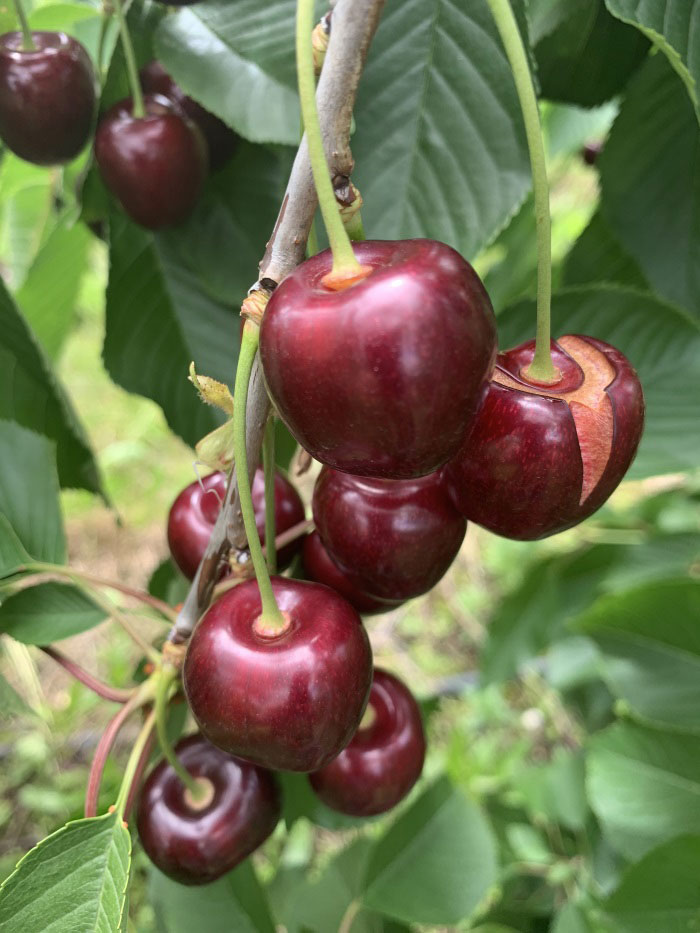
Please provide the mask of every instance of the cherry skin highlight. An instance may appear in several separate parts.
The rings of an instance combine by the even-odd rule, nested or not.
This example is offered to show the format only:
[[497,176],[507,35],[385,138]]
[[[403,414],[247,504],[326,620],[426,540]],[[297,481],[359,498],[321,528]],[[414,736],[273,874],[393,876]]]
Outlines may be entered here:
[[146,114],[142,119],[133,116],[131,99],[126,99],[113,106],[100,121],[95,138],[95,156],[104,182],[131,218],[145,228],[154,230],[178,224],[187,219],[196,205],[207,171],[207,152],[205,142],[198,128],[175,103],[160,95],[144,95]]
[[371,647],[359,615],[347,601],[325,586],[273,576],[273,591],[288,625],[281,634],[267,636],[257,633],[262,606],[256,580],[247,581],[224,594],[203,616],[190,639],[182,677],[190,708],[203,734],[220,749],[260,765],[277,770],[312,771],[324,766],[346,746],[358,727],[367,702],[372,679]]
[[20,158],[39,165],[56,165],[65,163],[76,157],[86,145],[91,134],[96,105],[96,79],[88,53],[79,42],[63,33],[38,31],[31,33],[36,49],[23,49],[23,35],[18,31],[0,36],[0,137],[5,145]]
[[635,371],[622,353],[600,340],[585,336],[566,336],[552,342],[553,362],[562,374],[558,383],[548,386],[532,382],[524,374],[534,354],[534,340],[499,355],[494,377],[470,435],[444,472],[446,485],[457,509],[470,520],[502,536],[529,541],[557,533],[580,522],[598,509],[617,487],[632,462],[642,434],[644,418],[643,392]]
[[398,804],[409,792],[420,776],[425,758],[425,739],[420,710],[416,701],[408,689],[399,679],[385,671],[376,669],[368,704],[369,723],[359,729],[348,746],[329,764],[309,776],[310,785],[322,801],[331,808],[351,816],[366,817],[386,812]]
[[[210,538],[213,527],[219,514],[226,487],[226,475],[222,472],[214,472],[200,481],[195,481],[183,489],[174,501],[169,514],[167,530],[168,542],[172,558],[185,576],[193,579]],[[279,535],[305,519],[304,505],[295,488],[281,473],[276,472],[274,485],[276,532]],[[253,478],[252,495],[257,527],[261,543],[265,544],[265,519],[264,474],[262,469],[258,469]],[[285,570],[301,547],[301,538],[280,549],[277,556],[279,568]]]
[[175,102],[198,127],[203,135],[207,144],[209,157],[209,168],[214,171],[221,167],[231,158],[238,144],[238,136],[225,123],[186,94],[175,82],[159,62],[154,60],[142,68],[139,74],[144,94],[160,94]]
[[421,595],[431,589],[447,571],[458,552],[466,531],[466,522],[453,506],[444,489],[439,472],[411,480],[394,481],[354,476],[323,467],[316,484],[313,496],[313,511],[316,528],[329,555],[355,586],[376,599],[402,601]]
[[355,585],[347,574],[336,565],[328,553],[321,540],[317,531],[305,536],[302,547],[302,559],[305,575],[313,581],[329,586],[346,599],[361,615],[371,615],[387,612],[401,605],[401,601],[380,600],[370,596]]
[[179,883],[193,885],[210,883],[231,870],[262,844],[273,831],[281,815],[280,793],[275,777],[268,771],[232,757],[213,746],[200,736],[194,735],[181,740],[175,750],[178,759],[193,776],[208,781],[208,797],[199,804],[191,799],[185,787],[171,766],[164,759],[151,771],[141,791],[137,816],[138,833],[145,850],[152,862],[166,875]]
[[260,336],[260,353],[266,383],[276,408],[294,436],[313,457],[333,468],[355,474],[395,479],[413,478],[433,472],[457,452],[486,389],[496,354],[496,324],[488,297],[475,271],[456,251],[437,241],[420,239],[401,241],[369,241],[352,244],[358,261],[372,272],[357,283],[336,292],[321,283],[331,268],[331,252],[326,250],[300,264],[276,289],[265,311]]

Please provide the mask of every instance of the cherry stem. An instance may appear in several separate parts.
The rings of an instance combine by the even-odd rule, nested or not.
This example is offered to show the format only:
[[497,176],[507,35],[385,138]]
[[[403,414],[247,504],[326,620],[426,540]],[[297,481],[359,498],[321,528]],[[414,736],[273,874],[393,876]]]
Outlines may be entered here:
[[551,224],[549,192],[545,155],[538,105],[527,55],[509,0],[487,0],[497,27],[511,67],[519,99],[525,127],[530,158],[534,193],[538,259],[537,304],[537,322],[535,356],[526,371],[526,377],[545,384],[555,382],[561,377],[552,361],[550,344],[552,275],[551,266]]
[[132,113],[135,118],[143,118],[145,114],[145,109],[143,95],[138,73],[134,51],[123,8],[122,0],[114,0],[114,7],[118,19],[120,34],[132,99]]
[[270,415],[265,427],[262,449],[265,491],[265,530],[264,535],[266,544],[265,551],[268,569],[271,575],[275,574],[277,569],[275,505],[275,429],[274,416]]
[[147,761],[147,750],[151,742],[153,729],[156,719],[155,709],[150,711],[142,727],[132,748],[124,773],[119,793],[115,805],[115,809],[121,819],[125,820],[127,809],[131,804],[134,794],[133,789],[136,782],[136,776],[140,768],[142,772],[145,762],[141,762],[145,755]]
[[234,456],[241,511],[249,549],[261,597],[262,607],[262,617],[271,629],[283,629],[286,624],[277,604],[271,584],[270,577],[257,530],[252,499],[246,447],[246,410],[250,377],[259,341],[259,327],[246,319],[244,327],[238,362],[234,391],[235,399],[233,421]]
[[[139,758],[136,764],[124,806],[123,819],[128,821],[133,804],[139,790],[143,774],[147,766],[154,746],[155,738],[153,731],[153,726],[155,723],[155,714],[153,711],[148,717],[153,717],[151,726],[149,729],[147,740],[143,745]],[[149,724],[147,719],[145,725]]]
[[184,767],[178,759],[167,733],[168,714],[171,691],[178,670],[172,665],[165,663],[157,676],[155,699],[155,714],[156,730],[162,754],[195,800],[202,795],[202,788],[196,780]]
[[55,661],[77,680],[105,700],[118,703],[127,703],[136,691],[116,688],[107,684],[95,677],[74,661],[63,654],[52,646],[40,646],[40,650]]
[[319,250],[317,232],[315,219],[311,225],[307,241],[306,254],[308,259],[309,258],[317,254]]
[[310,162],[315,186],[324,223],[327,231],[333,258],[332,276],[338,274],[344,277],[353,272],[361,274],[361,266],[355,257],[350,239],[341,220],[324,150],[316,100],[316,85],[313,60],[312,35],[314,24],[314,0],[297,0],[296,41],[297,71],[302,117],[305,130]]
[[26,14],[22,5],[21,0],[12,0],[23,38],[22,48],[27,51],[35,50],[36,47]]

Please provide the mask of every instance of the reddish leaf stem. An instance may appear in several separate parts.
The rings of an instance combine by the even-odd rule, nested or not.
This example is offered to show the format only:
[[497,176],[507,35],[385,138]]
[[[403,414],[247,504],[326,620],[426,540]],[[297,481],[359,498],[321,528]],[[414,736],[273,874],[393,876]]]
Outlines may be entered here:
[[113,687],[96,678],[77,663],[52,646],[41,646],[41,650],[60,665],[76,679],[99,696],[109,701],[119,703],[127,703],[134,694],[136,690],[122,689]]

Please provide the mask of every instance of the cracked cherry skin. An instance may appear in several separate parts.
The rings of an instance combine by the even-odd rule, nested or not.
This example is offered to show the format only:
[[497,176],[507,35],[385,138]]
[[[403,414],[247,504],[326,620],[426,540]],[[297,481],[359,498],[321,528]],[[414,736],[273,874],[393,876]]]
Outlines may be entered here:
[[313,496],[313,512],[316,528],[329,555],[354,584],[367,594],[377,599],[403,601],[426,593],[441,579],[456,557],[466,532],[466,521],[455,509],[444,489],[440,472],[410,480],[395,481],[355,476],[323,467],[317,480]]
[[387,612],[402,604],[401,600],[393,601],[374,598],[355,585],[348,575],[335,564],[323,544],[317,531],[315,531],[305,537],[302,546],[302,562],[306,576],[313,581],[329,586],[350,602],[361,615],[372,615]]
[[[226,489],[226,475],[222,472],[214,472],[200,481],[192,482],[180,492],[170,510],[167,529],[168,544],[173,559],[184,575],[190,579],[194,578],[219,513]],[[303,502],[293,485],[280,473],[275,472],[275,507],[276,533],[279,534],[304,520],[305,514]],[[262,469],[258,469],[253,478],[252,495],[257,527],[261,542],[264,546],[265,517],[264,474]],[[277,555],[279,568],[284,569],[289,565],[301,546],[301,538],[280,549]]]
[[139,73],[141,84],[145,94],[160,94],[177,103],[184,112],[199,128],[207,143],[210,169],[214,171],[223,166],[232,157],[238,142],[238,136],[225,123],[186,94],[175,82],[159,62],[154,60],[142,68]]
[[514,539],[533,540],[563,531],[588,517],[603,504],[619,484],[634,458],[644,426],[644,399],[639,379],[626,357],[610,345],[589,336],[567,335],[551,343],[554,364],[563,375],[557,384],[546,386],[529,381],[523,373],[534,355],[534,340],[499,355],[495,375],[469,438],[444,471],[445,483],[456,506],[465,517],[500,535]]
[[193,885],[210,883],[231,870],[262,844],[274,830],[281,815],[281,797],[275,776],[266,770],[236,759],[213,746],[198,734],[179,740],[175,750],[178,759],[193,776],[210,782],[208,799],[198,806],[168,762],[163,760],[152,770],[141,789],[137,815],[139,837],[151,861],[166,875],[179,883]]
[[9,149],[22,159],[40,165],[58,165],[69,161],[78,155],[86,145],[91,134],[96,106],[96,77],[88,54],[80,43],[61,32],[32,31],[35,50],[23,49],[23,38],[21,32],[13,32],[0,36],[0,138]]
[[131,99],[127,98],[114,105],[100,120],[95,139],[95,157],[105,184],[132,219],[145,228],[154,230],[180,223],[190,215],[195,206],[207,173],[207,157],[206,144],[198,128],[175,103],[158,94],[144,96],[146,115],[140,118],[133,115]]
[[426,475],[440,467],[457,451],[487,387],[496,353],[495,319],[488,296],[472,267],[455,250],[437,241],[418,239],[402,241],[369,241],[352,244],[358,261],[372,270],[366,278],[340,291],[331,291],[321,281],[331,268],[331,252],[326,250],[300,264],[275,290],[264,314],[260,336],[260,354],[268,390],[279,413],[296,439],[316,460],[352,474],[397,479]]
[[279,606],[288,624],[281,634],[265,634],[260,628],[261,600],[256,580],[248,581],[226,592],[203,616],[190,639],[182,676],[190,709],[201,731],[213,744],[234,755],[271,769],[306,772],[318,769],[335,757],[353,737],[364,712],[372,680],[372,657],[368,638],[356,609],[326,586],[273,576],[272,585]]
[[330,808],[351,816],[367,817],[383,813],[393,808],[409,793],[421,774],[425,757],[426,745],[420,709],[414,697],[402,681],[385,671],[376,668],[365,718],[369,720],[365,726],[361,725],[349,745],[330,764],[308,776],[311,786],[322,801]]

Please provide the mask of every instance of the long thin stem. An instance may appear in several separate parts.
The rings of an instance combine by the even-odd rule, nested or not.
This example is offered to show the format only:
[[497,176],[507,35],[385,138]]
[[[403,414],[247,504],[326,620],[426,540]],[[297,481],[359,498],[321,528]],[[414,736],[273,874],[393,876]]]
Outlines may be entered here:
[[314,182],[333,257],[332,277],[347,284],[363,276],[362,267],[355,257],[350,240],[341,220],[325,155],[316,101],[316,86],[314,70],[312,40],[314,9],[314,0],[297,0],[296,45],[298,83],[302,115]]
[[516,20],[509,0],[488,0],[489,5],[512,69],[524,121],[530,157],[534,192],[537,238],[538,264],[536,348],[534,358],[527,372],[529,378],[546,384],[557,381],[559,374],[552,361],[550,344],[552,275],[551,270],[551,226],[548,179],[538,105],[527,56]]
[[145,111],[143,95],[139,78],[133,46],[129,32],[123,7],[122,0],[114,0],[114,7],[118,18],[120,33],[132,99],[132,113],[135,118],[141,118],[145,116]]
[[316,231],[316,223],[314,219],[311,225],[307,242],[306,254],[308,258],[315,255],[319,252],[317,229]]
[[275,431],[274,416],[271,415],[266,424],[262,447],[265,490],[265,554],[270,575],[275,575],[277,568],[275,505]]
[[248,470],[246,446],[246,408],[250,376],[259,340],[259,329],[256,325],[246,320],[240,351],[234,391],[235,402],[233,419],[234,435],[234,455],[242,515],[249,548],[260,592],[262,604],[262,617],[271,630],[284,628],[286,623],[277,605],[256,525]]
[[124,821],[127,809],[133,799],[132,788],[135,783],[135,776],[142,762],[145,750],[151,741],[152,733],[156,718],[155,710],[151,710],[147,717],[132,748],[123,777],[122,782],[115,806],[115,810]]
[[24,50],[30,51],[36,48],[26,15],[21,0],[13,0],[13,4],[23,37],[23,41],[22,46]]
[[168,705],[171,689],[176,673],[175,668],[165,665],[157,677],[155,704],[155,714],[156,730],[161,750],[163,755],[195,800],[200,793],[200,787],[195,779],[184,767],[177,757],[167,733]]
[[117,703],[127,703],[136,691],[131,690],[115,688],[95,677],[70,658],[51,646],[41,646],[40,650],[50,657],[81,683],[102,698]]
[[[155,736],[152,727],[149,730],[148,738],[142,749],[141,753],[135,768],[124,807],[123,815],[123,819],[128,821],[132,807],[139,790],[143,774],[148,764],[153,748],[155,741]],[[155,723],[155,711],[148,715],[153,715],[153,723]]]

